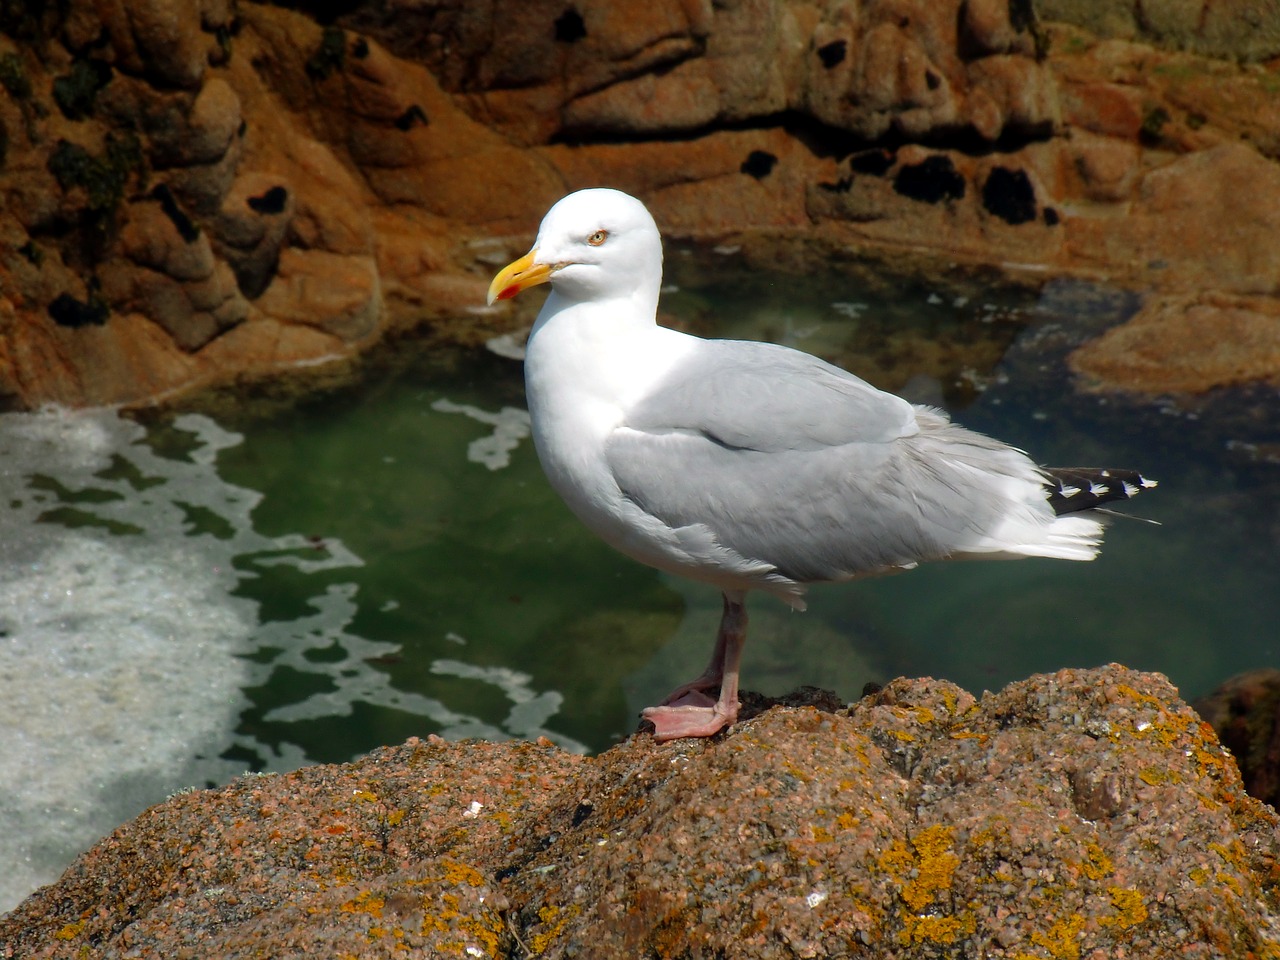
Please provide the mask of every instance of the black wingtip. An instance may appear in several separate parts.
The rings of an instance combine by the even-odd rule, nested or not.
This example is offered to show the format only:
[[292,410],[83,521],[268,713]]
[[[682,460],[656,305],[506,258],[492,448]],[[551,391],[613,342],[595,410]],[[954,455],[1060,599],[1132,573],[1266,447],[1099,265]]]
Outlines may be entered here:
[[1058,515],[1096,508],[1106,503],[1130,499],[1144,490],[1154,488],[1159,483],[1134,470],[1110,468],[1073,468],[1044,468],[1047,500]]

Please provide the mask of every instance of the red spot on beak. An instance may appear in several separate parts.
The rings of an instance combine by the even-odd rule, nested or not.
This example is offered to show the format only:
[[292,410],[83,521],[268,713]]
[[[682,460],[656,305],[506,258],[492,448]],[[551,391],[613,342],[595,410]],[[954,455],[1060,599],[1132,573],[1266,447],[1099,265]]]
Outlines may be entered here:
[[521,288],[516,285],[512,285],[505,288],[498,294],[497,299],[500,300],[505,300],[513,298],[519,293]]

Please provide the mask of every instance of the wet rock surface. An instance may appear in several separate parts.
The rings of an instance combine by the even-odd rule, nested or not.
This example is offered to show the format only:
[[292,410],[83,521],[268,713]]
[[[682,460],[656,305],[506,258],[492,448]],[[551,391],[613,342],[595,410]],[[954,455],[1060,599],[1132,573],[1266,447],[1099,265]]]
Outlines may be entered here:
[[[1280,209],[1280,121],[1270,65],[1280,27],[1275,11],[1252,3],[1176,4],[1159,13],[1122,4],[927,3],[826,0],[709,5],[659,0],[637,10],[546,2],[357,4],[327,27],[290,10],[250,3],[132,1],[109,6],[79,2],[4,12],[0,28],[0,407],[144,401],[237,379],[273,378],[296,364],[348,358],[389,333],[413,328],[472,343],[517,325],[510,313],[479,308],[493,259],[521,252],[546,206],[571,189],[608,183],[643,197],[670,238],[747,244],[762,264],[815,273],[833,253],[930,272],[942,264],[993,266],[1022,282],[1066,274],[1107,281],[1150,295],[1154,314],[1167,297],[1201,296],[1194,321],[1236,328],[1230,298],[1256,297],[1265,316],[1275,296],[1275,211]],[[1082,362],[1095,386],[1161,392],[1198,390],[1276,372],[1271,362],[1247,361],[1252,345],[1221,336],[1222,369],[1165,378],[1129,369],[1131,339],[1111,337]],[[1176,365],[1183,341],[1143,341],[1149,363]]]
[[898,679],[847,708],[774,707],[712,740],[656,744],[642,733],[595,758],[578,758],[546,743],[496,744],[412,740],[345,765],[315,767],[174,797],[119,829],[0,922],[3,957],[389,955],[415,950],[435,956],[888,957],[1200,957],[1268,955],[1280,939],[1280,836],[1274,811],[1247,795],[1230,755],[1163,677],[1114,666],[1030,678],[978,699],[947,682]]

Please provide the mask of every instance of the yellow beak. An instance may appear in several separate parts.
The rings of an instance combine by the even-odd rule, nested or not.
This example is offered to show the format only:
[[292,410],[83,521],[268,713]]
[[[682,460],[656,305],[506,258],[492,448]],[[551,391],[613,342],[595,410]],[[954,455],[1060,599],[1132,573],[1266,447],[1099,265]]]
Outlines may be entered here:
[[505,300],[514,297],[524,289],[549,281],[552,271],[551,265],[533,262],[537,252],[536,248],[503,268],[493,279],[488,289],[487,302],[490,306],[497,300]]

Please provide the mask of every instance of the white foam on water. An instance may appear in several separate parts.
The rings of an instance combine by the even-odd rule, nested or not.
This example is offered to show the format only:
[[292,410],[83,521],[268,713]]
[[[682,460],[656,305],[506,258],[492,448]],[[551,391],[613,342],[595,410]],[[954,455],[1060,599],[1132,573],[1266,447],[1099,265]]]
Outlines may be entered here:
[[[0,696],[5,724],[0,743],[0,861],[9,868],[0,875],[0,909],[8,909],[38,884],[52,880],[72,857],[122,821],[182,786],[226,779],[238,771],[218,755],[227,747],[241,702],[244,665],[230,654],[244,649],[255,622],[253,604],[227,595],[235,580],[227,546],[184,534],[189,515],[174,500],[211,503],[224,512],[248,514],[247,491],[200,489],[217,445],[231,439],[211,432],[205,439],[206,463],[163,460],[142,444],[143,429],[104,410],[76,413],[47,411],[0,416]],[[127,459],[139,469],[118,470]]]
[[[238,585],[286,564],[303,574],[358,568],[364,563],[338,539],[291,534],[269,538],[255,530],[252,515],[263,495],[225,482],[215,472],[218,452],[243,441],[205,416],[179,416],[172,427],[189,436],[186,453],[165,456],[152,446],[145,429],[110,410],[47,411],[0,416],[0,760],[0,912],[10,909],[38,885],[54,880],[76,854],[148,806],[192,785],[220,784],[243,772],[244,764],[225,755],[256,756],[268,770],[291,770],[309,761],[301,749],[288,743],[262,743],[236,729],[249,702],[242,691],[265,684],[280,667],[328,677],[331,689],[267,711],[268,721],[299,721],[350,714],[358,701],[428,717],[448,738],[551,735],[541,725],[559,706],[558,694],[538,694],[507,676],[474,676],[501,689],[514,703],[501,727],[450,709],[438,700],[396,689],[375,662],[400,648],[349,632],[357,611],[357,584],[318,580],[305,615],[263,624],[257,601],[234,594]],[[457,408],[496,428],[489,447],[473,456],[492,468],[528,431],[516,417]],[[336,646],[343,656],[307,659],[307,652]],[[582,744],[555,736],[567,748],[586,752]]]
[[461,404],[442,398],[431,403],[431,408],[438,412],[463,415],[494,428],[493,433],[472,442],[468,448],[468,460],[485,466],[491,471],[510,466],[510,453],[518,447],[520,441],[529,437],[531,433],[531,419],[527,410],[509,407],[504,407],[496,413],[465,404]]

